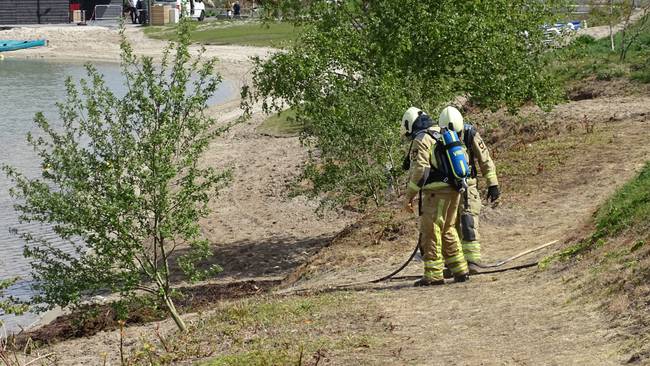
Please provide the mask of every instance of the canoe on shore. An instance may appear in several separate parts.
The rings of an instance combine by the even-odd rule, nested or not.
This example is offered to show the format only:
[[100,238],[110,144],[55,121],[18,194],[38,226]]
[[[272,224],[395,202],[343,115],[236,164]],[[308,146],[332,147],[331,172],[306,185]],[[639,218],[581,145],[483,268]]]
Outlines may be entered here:
[[47,41],[43,39],[38,40],[0,40],[0,52],[17,50],[34,47],[45,46]]

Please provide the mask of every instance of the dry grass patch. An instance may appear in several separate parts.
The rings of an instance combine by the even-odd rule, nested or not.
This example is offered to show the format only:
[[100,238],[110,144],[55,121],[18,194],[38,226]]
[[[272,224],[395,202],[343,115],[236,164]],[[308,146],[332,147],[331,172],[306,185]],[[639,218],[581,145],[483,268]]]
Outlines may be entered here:
[[128,356],[128,364],[150,363],[163,365],[189,361],[199,361],[204,365],[276,365],[293,364],[310,365],[331,357],[353,356],[361,350],[381,346],[380,337],[374,336],[385,331],[385,326],[376,315],[379,311],[375,304],[357,300],[353,294],[343,293],[313,295],[309,297],[258,297],[217,305],[208,313],[200,315],[191,323],[189,334],[173,333],[165,338],[160,337],[158,342],[144,342]]

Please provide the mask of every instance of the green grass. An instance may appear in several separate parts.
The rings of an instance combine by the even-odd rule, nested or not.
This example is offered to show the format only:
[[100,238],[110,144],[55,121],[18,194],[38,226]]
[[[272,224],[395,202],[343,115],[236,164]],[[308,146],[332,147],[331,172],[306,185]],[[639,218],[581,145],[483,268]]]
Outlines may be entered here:
[[295,118],[296,113],[292,110],[287,110],[270,116],[257,128],[257,132],[262,134],[280,137],[297,136],[303,129],[303,127]]
[[[191,41],[197,43],[213,45],[236,45],[280,47],[295,40],[299,35],[301,28],[294,27],[292,24],[279,22],[265,24],[258,22],[243,22],[221,21],[215,21],[199,24],[195,24],[195,28],[192,32]],[[145,34],[152,38],[168,40],[176,40],[175,25],[155,27],[149,27],[145,29]]]
[[[596,40],[588,36],[581,36],[575,39],[570,46],[551,52],[547,55],[552,59],[551,66],[553,72],[561,82],[568,82],[593,77],[599,80],[607,80],[624,77],[645,83],[650,83],[650,36],[650,23],[641,31],[640,35],[628,52],[625,60],[620,60],[618,51],[622,34],[618,33],[615,37],[616,51],[611,51],[609,38]],[[637,26],[632,26],[628,32],[628,35],[635,32]]]
[[630,253],[635,252],[646,245],[644,238],[650,231],[650,162],[648,162],[638,175],[618,190],[598,211],[596,215],[596,230],[591,236],[567,248],[552,256],[545,259],[540,263],[540,267],[546,267],[555,260],[565,260],[577,257],[586,252],[604,245],[607,240],[621,234],[627,234],[641,237],[626,251]]
[[647,233],[650,228],[650,163],[649,161],[637,176],[617,191],[613,197],[608,200],[606,204],[602,206],[598,212],[596,219],[596,232],[593,234],[595,239],[610,237],[617,235],[624,231],[629,231],[641,234]]
[[267,350],[265,351],[259,350],[249,351],[231,355],[222,356],[205,363],[204,366],[230,366],[243,365],[258,366],[299,364],[300,356],[292,356],[287,350]]

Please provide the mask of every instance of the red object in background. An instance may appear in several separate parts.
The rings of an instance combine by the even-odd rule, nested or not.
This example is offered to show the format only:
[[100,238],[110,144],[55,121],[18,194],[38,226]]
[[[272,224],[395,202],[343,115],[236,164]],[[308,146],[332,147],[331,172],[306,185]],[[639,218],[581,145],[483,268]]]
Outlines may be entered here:
[[81,8],[81,4],[79,3],[71,3],[69,7],[71,13],[72,12],[76,10],[80,10]]

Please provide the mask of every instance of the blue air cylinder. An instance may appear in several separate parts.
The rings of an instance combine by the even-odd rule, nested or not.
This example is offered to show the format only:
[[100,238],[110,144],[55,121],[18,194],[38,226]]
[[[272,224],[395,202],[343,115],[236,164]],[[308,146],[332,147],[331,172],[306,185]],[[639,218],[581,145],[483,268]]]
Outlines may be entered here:
[[465,149],[456,132],[452,130],[448,129],[442,133],[442,136],[447,156],[449,160],[452,172],[455,178],[461,180],[469,178],[470,174],[470,168],[466,156]]

